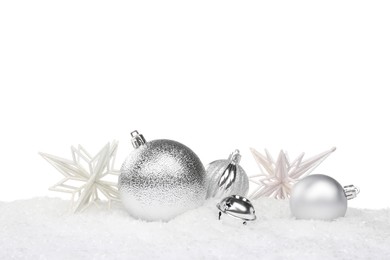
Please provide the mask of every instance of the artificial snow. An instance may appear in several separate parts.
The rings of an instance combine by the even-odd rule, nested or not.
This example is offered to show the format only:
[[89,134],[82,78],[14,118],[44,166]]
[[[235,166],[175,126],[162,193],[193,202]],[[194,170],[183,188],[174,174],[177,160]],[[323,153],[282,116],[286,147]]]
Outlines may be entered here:
[[238,220],[222,215],[222,220],[218,222],[218,211],[215,206],[216,201],[207,201],[204,206],[181,215],[168,222],[147,222],[134,219],[117,203],[110,210],[105,207],[92,207],[81,213],[73,214],[69,213],[70,202],[52,198],[34,198],[34,199],[10,202],[0,202],[0,259],[151,259],[390,259],[390,209],[376,210],[368,210],[349,208],[346,217],[331,222],[307,220],[296,220],[291,216],[287,200],[280,200],[261,198],[253,202],[258,220],[244,225]]

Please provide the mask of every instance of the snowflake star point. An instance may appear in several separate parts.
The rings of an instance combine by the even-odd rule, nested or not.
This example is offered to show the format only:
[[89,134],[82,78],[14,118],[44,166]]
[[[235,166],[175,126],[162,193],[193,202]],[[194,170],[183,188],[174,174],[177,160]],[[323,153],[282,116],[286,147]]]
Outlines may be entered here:
[[271,156],[267,149],[265,149],[265,156],[251,147],[250,150],[260,169],[260,174],[248,177],[250,181],[258,185],[258,186],[250,196],[250,199],[256,199],[260,197],[273,197],[279,199],[284,199],[289,197],[294,183],[311,173],[315,168],[333,152],[337,149],[334,147],[329,150],[305,160],[303,161],[304,153],[300,154],[296,159],[290,161],[288,154],[281,149],[276,161]]
[[109,175],[118,176],[120,171],[113,169],[118,145],[118,141],[115,141],[107,144],[93,157],[80,145],[77,147],[71,146],[72,160],[62,158],[52,155],[44,153],[38,153],[62,174],[64,178],[49,188],[49,190],[63,192],[72,194],[72,210],[74,213],[82,211],[92,204],[96,204],[96,200],[99,200],[99,195],[106,197],[109,207],[112,201],[119,201],[119,195],[116,183],[104,179]]

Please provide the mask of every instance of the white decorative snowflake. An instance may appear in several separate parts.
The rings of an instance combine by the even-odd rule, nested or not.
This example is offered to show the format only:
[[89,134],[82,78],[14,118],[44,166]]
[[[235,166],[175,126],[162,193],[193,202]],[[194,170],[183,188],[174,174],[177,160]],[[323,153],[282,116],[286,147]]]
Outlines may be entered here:
[[252,148],[250,149],[254,158],[256,161],[261,171],[261,174],[249,177],[250,181],[258,185],[258,186],[250,196],[250,199],[256,199],[260,197],[273,197],[279,199],[284,199],[290,196],[292,187],[298,180],[308,175],[324,160],[333,152],[337,149],[334,147],[329,150],[303,161],[304,153],[300,154],[295,160],[290,161],[286,152],[280,151],[278,158],[276,162],[274,160],[265,148],[265,156]]
[[100,152],[93,157],[80,145],[76,148],[72,146],[71,149],[73,160],[70,160],[43,153],[39,154],[66,177],[48,189],[50,190],[68,193],[72,193],[72,202],[71,209],[73,213],[82,211],[92,204],[96,204],[96,201],[99,200],[99,194],[107,198],[109,207],[111,206],[111,201],[119,201],[119,193],[117,187],[117,183],[107,180],[102,180],[114,176],[119,176],[119,171],[114,169],[114,163],[118,145],[118,141],[115,141],[111,144],[109,143],[102,148]]

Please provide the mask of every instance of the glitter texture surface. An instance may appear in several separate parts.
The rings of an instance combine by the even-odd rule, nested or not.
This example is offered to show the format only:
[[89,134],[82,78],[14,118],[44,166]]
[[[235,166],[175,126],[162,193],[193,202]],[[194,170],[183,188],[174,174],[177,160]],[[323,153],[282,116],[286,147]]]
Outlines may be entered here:
[[207,198],[214,197],[219,198],[223,198],[227,197],[231,195],[239,195],[244,197],[247,195],[249,187],[249,181],[247,176],[243,168],[238,164],[236,170],[236,175],[235,179],[233,183],[229,188],[225,189],[222,186],[220,189],[219,181],[223,173],[230,163],[229,160],[218,160],[211,163],[207,166],[206,173]]
[[169,140],[155,140],[146,143],[133,151],[124,162],[121,169],[121,174],[119,178],[119,188],[121,199],[125,207],[133,217],[151,221],[156,220],[169,220],[178,215],[186,211],[200,206],[204,203],[206,195],[205,178],[205,169],[197,155],[190,149],[184,145],[175,141]]

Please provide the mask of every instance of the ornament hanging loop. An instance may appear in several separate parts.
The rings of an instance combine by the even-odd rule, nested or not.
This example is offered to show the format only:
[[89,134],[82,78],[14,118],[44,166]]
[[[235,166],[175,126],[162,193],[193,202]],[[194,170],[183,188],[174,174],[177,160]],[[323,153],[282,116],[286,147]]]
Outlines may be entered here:
[[359,193],[360,193],[360,189],[359,188],[354,186],[355,185],[346,185],[348,186],[344,186],[344,190],[346,197],[348,200],[356,198]]
[[131,131],[131,135],[132,137],[131,142],[134,148],[137,148],[145,144],[146,142],[146,141],[142,134],[139,134],[137,130],[136,130],[132,132]]
[[228,159],[231,164],[236,165],[240,163],[241,157],[240,153],[238,149],[237,149],[232,153],[231,153]]

